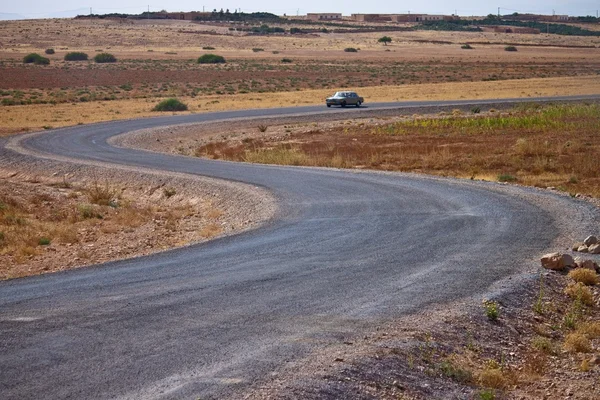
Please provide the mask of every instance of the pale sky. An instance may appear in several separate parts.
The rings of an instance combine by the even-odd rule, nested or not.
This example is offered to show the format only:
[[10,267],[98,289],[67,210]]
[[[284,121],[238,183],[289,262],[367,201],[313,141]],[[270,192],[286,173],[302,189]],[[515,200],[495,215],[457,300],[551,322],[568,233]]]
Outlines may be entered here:
[[90,6],[94,13],[101,14],[113,12],[126,13],[139,13],[147,10],[149,5],[152,12],[164,9],[171,11],[202,11],[203,7],[207,10],[229,8],[232,12],[237,8],[245,12],[266,11],[281,15],[285,13],[289,15],[303,15],[309,12],[342,12],[345,16],[354,13],[407,13],[452,14],[456,12],[462,16],[496,14],[499,6],[501,14],[507,14],[515,12],[524,13],[583,15],[595,15],[600,7],[600,0],[593,1],[589,0],[562,1],[554,0],[499,0],[495,3],[478,0],[431,0],[422,2],[378,0],[348,0],[333,2],[324,2],[320,0],[306,0],[295,2],[282,2],[278,0],[232,0],[228,1],[204,0],[148,0],[144,1],[132,0],[128,1],[118,0],[67,0],[59,1],[37,0],[26,0],[16,1],[0,0],[0,14],[18,14],[31,18],[55,17],[89,13]]

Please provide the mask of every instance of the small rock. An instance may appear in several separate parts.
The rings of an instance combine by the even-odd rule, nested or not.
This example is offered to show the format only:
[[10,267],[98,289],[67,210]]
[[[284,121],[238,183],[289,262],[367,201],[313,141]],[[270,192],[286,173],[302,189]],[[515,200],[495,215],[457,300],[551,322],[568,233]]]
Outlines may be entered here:
[[541,259],[541,263],[543,268],[554,270],[562,270],[567,267],[572,267],[575,265],[573,257],[567,254],[562,254],[557,252],[555,253],[551,253],[544,255]]
[[338,362],[342,362],[345,360],[342,358],[338,358],[340,357],[334,359],[336,360],[333,361]]
[[578,242],[579,243],[575,243],[571,248],[572,251],[578,251],[578,248],[584,245],[584,243]]
[[577,250],[578,252],[587,253],[589,252],[588,246],[584,245],[580,246]]
[[581,263],[580,268],[590,269],[590,270],[594,271],[597,269],[598,265],[595,261],[588,259],[586,260],[585,260]]
[[578,268],[582,267],[583,263],[585,260],[581,257],[578,256],[574,258],[574,262],[576,267]]
[[592,235],[590,235],[584,240],[584,244],[588,246],[593,245],[591,244],[596,244],[598,243],[598,239],[596,236]]
[[600,244],[596,243],[589,246],[588,249],[589,253],[594,254],[600,254]]

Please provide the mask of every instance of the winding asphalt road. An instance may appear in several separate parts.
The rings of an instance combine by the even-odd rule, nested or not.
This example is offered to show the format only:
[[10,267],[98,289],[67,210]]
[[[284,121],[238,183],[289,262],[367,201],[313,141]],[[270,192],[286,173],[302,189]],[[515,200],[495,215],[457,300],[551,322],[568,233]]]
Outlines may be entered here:
[[[239,397],[241,392],[279,366],[319,347],[368,330],[373,325],[428,305],[482,293],[497,280],[518,272],[522,261],[548,248],[557,234],[554,216],[516,195],[490,189],[494,184],[477,184],[416,176],[228,163],[111,147],[106,140],[115,135],[143,128],[230,118],[323,112],[323,107],[242,111],[146,119],[96,124],[52,131],[27,139],[22,146],[40,153],[207,176],[243,182],[268,188],[277,198],[281,207],[277,218],[254,231],[164,253],[50,275],[0,282],[0,399],[61,398],[210,398]],[[454,105],[474,102],[374,104],[369,109]],[[333,116],[356,110],[325,110]]]

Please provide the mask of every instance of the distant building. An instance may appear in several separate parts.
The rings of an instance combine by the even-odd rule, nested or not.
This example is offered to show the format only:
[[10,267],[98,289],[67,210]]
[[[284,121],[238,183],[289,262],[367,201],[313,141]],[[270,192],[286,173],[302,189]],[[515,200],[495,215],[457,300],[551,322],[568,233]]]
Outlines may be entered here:
[[316,21],[333,20],[341,20],[342,18],[342,14],[340,13],[307,13],[307,19]]
[[501,18],[506,20],[523,21],[548,22],[565,22],[569,21],[569,15],[550,15],[528,14],[520,14],[514,13],[516,14],[505,15]]
[[435,21],[452,20],[457,18],[455,16],[445,15],[414,14],[352,14],[350,19],[360,22],[412,22]]

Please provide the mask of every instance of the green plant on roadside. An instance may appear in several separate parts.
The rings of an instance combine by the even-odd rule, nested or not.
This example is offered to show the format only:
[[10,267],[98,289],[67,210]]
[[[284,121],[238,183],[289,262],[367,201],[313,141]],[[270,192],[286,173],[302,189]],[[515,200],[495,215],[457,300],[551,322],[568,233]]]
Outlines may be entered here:
[[463,45],[462,44],[461,49],[473,49],[473,47],[469,44],[468,43]]
[[507,46],[503,49],[506,51],[512,52],[516,52],[517,50],[518,49],[514,46]]
[[543,315],[544,313],[544,305],[543,301],[544,295],[544,283],[543,276],[544,275],[540,274],[540,280],[538,297],[536,301],[533,306],[533,310],[538,314]]
[[490,389],[485,389],[479,392],[479,399],[482,400],[495,400],[495,394],[494,390]]
[[491,300],[483,300],[483,305],[486,317],[491,321],[495,321],[498,319],[500,312],[499,308],[499,304],[495,301]]
[[55,54],[55,50],[53,48],[49,48],[45,50],[45,54],[46,54],[50,55]]
[[52,240],[46,237],[43,237],[39,239],[38,244],[41,246],[45,246],[50,245],[51,241]]
[[568,311],[563,318],[563,327],[567,329],[575,329],[577,323],[580,319],[582,314],[583,308],[582,303],[580,299],[575,299],[571,305]]
[[500,174],[497,176],[497,180],[500,182],[516,182],[518,179],[514,176],[509,174],[503,173],[505,174]]
[[358,49],[357,48],[349,47],[347,48],[346,49],[345,47],[344,52],[358,52]]
[[152,111],[185,111],[188,109],[187,105],[183,103],[177,99],[173,98],[169,98],[162,101],[153,108]]

